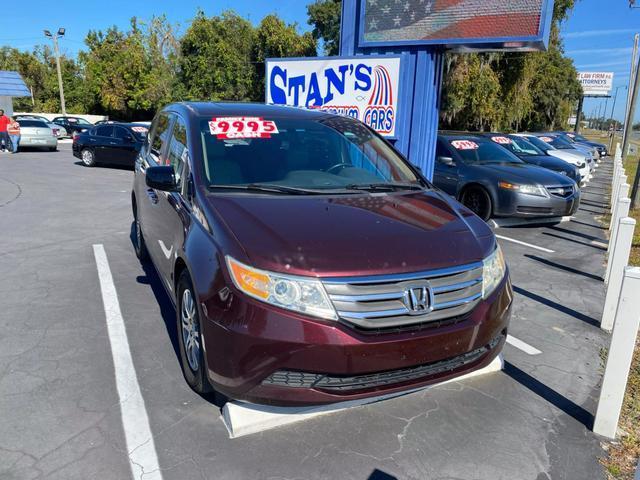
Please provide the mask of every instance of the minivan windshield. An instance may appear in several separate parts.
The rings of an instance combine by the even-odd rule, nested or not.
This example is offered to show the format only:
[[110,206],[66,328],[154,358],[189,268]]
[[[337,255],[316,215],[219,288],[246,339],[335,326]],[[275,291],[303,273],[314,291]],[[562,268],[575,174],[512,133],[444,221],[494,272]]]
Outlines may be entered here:
[[451,139],[450,144],[458,153],[462,157],[464,162],[468,164],[496,164],[507,163],[520,164],[525,163],[506,149],[491,141],[487,140],[482,140],[475,138],[466,139],[462,138],[456,139]]
[[[330,190],[354,191],[361,190],[419,190],[426,186],[422,180],[402,158],[383,140],[359,121],[345,117],[326,117],[319,120],[284,118],[268,119],[243,117],[243,119],[233,118],[201,119],[200,127],[205,175],[210,188],[236,190],[261,188],[266,191],[288,193],[304,189],[304,193],[322,192]],[[269,124],[268,132],[264,132],[262,121]],[[231,133],[220,133],[224,130]]]

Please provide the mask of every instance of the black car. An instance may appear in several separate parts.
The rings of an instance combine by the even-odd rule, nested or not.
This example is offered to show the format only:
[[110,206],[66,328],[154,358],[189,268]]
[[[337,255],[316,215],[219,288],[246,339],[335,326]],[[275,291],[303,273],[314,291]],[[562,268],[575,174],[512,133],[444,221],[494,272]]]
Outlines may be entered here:
[[68,133],[72,136],[76,133],[81,133],[90,129],[95,126],[93,124],[84,119],[80,117],[64,116],[53,118],[52,122],[61,126],[65,128]]
[[572,179],[579,184],[581,180],[580,173],[576,166],[570,164],[560,159],[546,155],[546,154],[524,138],[515,135],[495,133],[484,133],[483,135],[508,150],[526,163],[536,165],[543,168],[548,169]]
[[459,200],[472,211],[485,220],[493,217],[558,217],[571,215],[578,209],[580,198],[580,191],[575,182],[565,176],[537,166],[526,163],[510,152],[489,139],[478,135],[462,134],[439,134],[437,142],[434,181],[435,185]]
[[74,137],[72,148],[74,156],[82,160],[85,165],[91,167],[97,164],[113,164],[133,167],[140,149],[146,138],[148,130],[146,126],[134,124],[118,123],[120,124],[107,124],[99,125]]

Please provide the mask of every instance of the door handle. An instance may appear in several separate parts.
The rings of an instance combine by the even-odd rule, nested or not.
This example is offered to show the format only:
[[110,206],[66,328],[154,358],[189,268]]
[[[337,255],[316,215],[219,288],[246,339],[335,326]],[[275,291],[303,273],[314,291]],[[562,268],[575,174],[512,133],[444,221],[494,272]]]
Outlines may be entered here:
[[146,192],[147,195],[151,202],[151,203],[156,204],[157,204],[159,200],[158,197],[157,193],[152,189],[147,189]]

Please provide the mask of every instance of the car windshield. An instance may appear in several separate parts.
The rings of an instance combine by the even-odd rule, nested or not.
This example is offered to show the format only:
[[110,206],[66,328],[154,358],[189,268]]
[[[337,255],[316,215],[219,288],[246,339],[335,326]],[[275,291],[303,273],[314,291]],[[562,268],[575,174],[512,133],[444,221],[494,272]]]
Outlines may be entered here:
[[236,190],[278,185],[281,193],[291,192],[295,189],[305,189],[306,193],[334,190],[422,189],[425,185],[409,166],[387,143],[361,123],[348,117],[332,117],[317,120],[283,119],[272,120],[253,117],[225,117],[214,119],[201,119],[200,126],[205,174],[210,188],[222,189],[226,186],[232,186]]
[[517,149],[516,153],[527,155],[545,155],[545,152],[529,141],[529,140],[522,137],[514,136],[509,137],[513,144],[515,149]]
[[551,150],[552,150],[556,149],[550,145],[537,137],[533,136],[528,136],[524,138],[533,145],[535,146],[545,153]]
[[38,120],[34,120],[24,119],[18,122],[21,128],[49,128],[47,124],[42,121]]
[[589,140],[585,137],[579,134],[572,134],[568,136],[570,136],[572,135],[575,141],[582,142],[589,142]]
[[449,140],[451,145],[460,155],[465,163],[470,164],[486,164],[513,163],[522,164],[523,162],[516,156],[508,150],[491,141],[474,138],[468,138],[466,139],[461,137]]
[[574,149],[574,146],[568,141],[558,136],[541,136],[540,139],[558,149],[563,150],[570,149]]
[[82,118],[78,118],[76,119],[70,119],[68,120],[72,123],[76,123],[82,125],[92,125],[91,123]]

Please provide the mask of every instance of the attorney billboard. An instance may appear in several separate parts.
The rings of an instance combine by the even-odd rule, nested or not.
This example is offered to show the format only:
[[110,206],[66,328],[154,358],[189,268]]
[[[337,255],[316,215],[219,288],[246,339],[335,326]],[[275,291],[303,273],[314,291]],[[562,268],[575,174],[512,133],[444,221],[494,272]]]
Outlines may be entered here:
[[272,104],[288,105],[320,110],[353,117],[362,121],[386,137],[395,137],[398,114],[398,93],[400,81],[400,56],[360,56],[360,57],[272,59],[266,60],[266,102]]
[[613,88],[613,83],[614,73],[610,72],[578,72],[578,79],[582,86],[583,90],[585,96],[608,96]]

